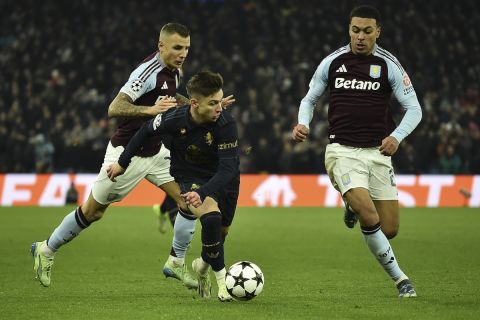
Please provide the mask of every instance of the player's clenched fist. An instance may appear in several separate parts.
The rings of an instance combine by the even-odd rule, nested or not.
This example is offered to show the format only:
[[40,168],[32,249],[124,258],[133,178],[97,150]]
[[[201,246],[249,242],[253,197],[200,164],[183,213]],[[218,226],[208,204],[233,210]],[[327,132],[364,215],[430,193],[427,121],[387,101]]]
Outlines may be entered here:
[[309,129],[305,126],[301,124],[297,124],[293,129],[292,133],[292,137],[295,141],[300,142],[304,142],[306,139],[309,133]]
[[382,140],[382,144],[379,148],[379,150],[383,155],[390,156],[394,155],[398,149],[399,143],[396,138],[392,136],[388,136]]
[[116,182],[116,177],[123,174],[125,171],[126,170],[117,163],[119,162],[116,162],[112,164],[107,168],[107,175],[110,180],[114,182]]

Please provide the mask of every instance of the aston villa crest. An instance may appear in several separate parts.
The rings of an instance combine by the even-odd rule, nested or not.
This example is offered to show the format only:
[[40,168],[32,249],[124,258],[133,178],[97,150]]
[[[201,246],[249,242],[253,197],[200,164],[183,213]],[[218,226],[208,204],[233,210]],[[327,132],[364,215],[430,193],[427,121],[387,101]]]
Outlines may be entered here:
[[381,74],[381,66],[377,65],[370,65],[370,71],[369,73],[370,77],[375,78],[380,78]]

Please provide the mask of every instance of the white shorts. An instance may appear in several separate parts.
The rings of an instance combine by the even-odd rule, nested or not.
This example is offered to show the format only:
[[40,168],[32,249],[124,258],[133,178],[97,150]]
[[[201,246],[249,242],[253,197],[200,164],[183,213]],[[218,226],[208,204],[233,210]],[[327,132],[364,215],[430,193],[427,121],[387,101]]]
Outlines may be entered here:
[[112,182],[108,177],[106,171],[109,165],[117,161],[124,148],[123,146],[115,147],[109,142],[101,169],[92,187],[92,195],[97,202],[105,205],[111,203],[120,201],[128,195],[143,178],[145,178],[154,185],[159,186],[174,180],[169,172],[170,166],[170,151],[162,145],[161,149],[156,155],[149,157],[142,157],[134,156],[131,161],[125,173],[117,177],[116,182]]
[[350,189],[361,187],[368,190],[373,200],[398,200],[398,193],[395,181],[394,171],[390,157],[381,154],[378,148],[360,148],[345,146],[337,143],[327,144],[325,156],[325,166],[330,179],[334,187],[341,192],[342,196]]

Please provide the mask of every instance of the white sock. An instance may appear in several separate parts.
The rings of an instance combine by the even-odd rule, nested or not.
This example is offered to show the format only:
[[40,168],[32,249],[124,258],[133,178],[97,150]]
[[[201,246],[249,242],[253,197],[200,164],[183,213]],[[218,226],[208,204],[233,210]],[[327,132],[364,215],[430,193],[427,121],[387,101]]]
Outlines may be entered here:
[[69,242],[74,238],[82,231],[90,225],[83,214],[80,207],[78,207],[73,211],[64,217],[64,218],[60,224],[53,232],[47,241],[47,245],[53,252],[57,251],[60,247]]
[[174,225],[174,236],[172,242],[172,248],[178,258],[184,258],[187,250],[192,240],[193,236],[195,232],[196,219],[194,217],[193,219],[185,218],[182,213],[179,212],[176,217]]
[[364,235],[367,245],[372,253],[384,269],[394,281],[407,278],[400,268],[397,261],[395,257],[392,249],[388,240],[382,231],[381,232],[380,224],[378,224],[371,228],[366,228],[362,227],[362,232]]
[[225,281],[226,269],[224,268],[219,271],[214,271],[215,276],[217,281],[217,283],[224,283]]

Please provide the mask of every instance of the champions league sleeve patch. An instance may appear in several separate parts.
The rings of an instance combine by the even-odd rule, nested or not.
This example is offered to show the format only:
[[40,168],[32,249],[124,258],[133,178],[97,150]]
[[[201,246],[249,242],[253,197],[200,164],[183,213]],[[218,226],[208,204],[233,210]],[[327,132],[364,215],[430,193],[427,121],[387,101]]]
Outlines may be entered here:
[[139,92],[143,87],[144,85],[144,81],[140,79],[137,79],[133,81],[131,85],[131,89],[135,92]]

